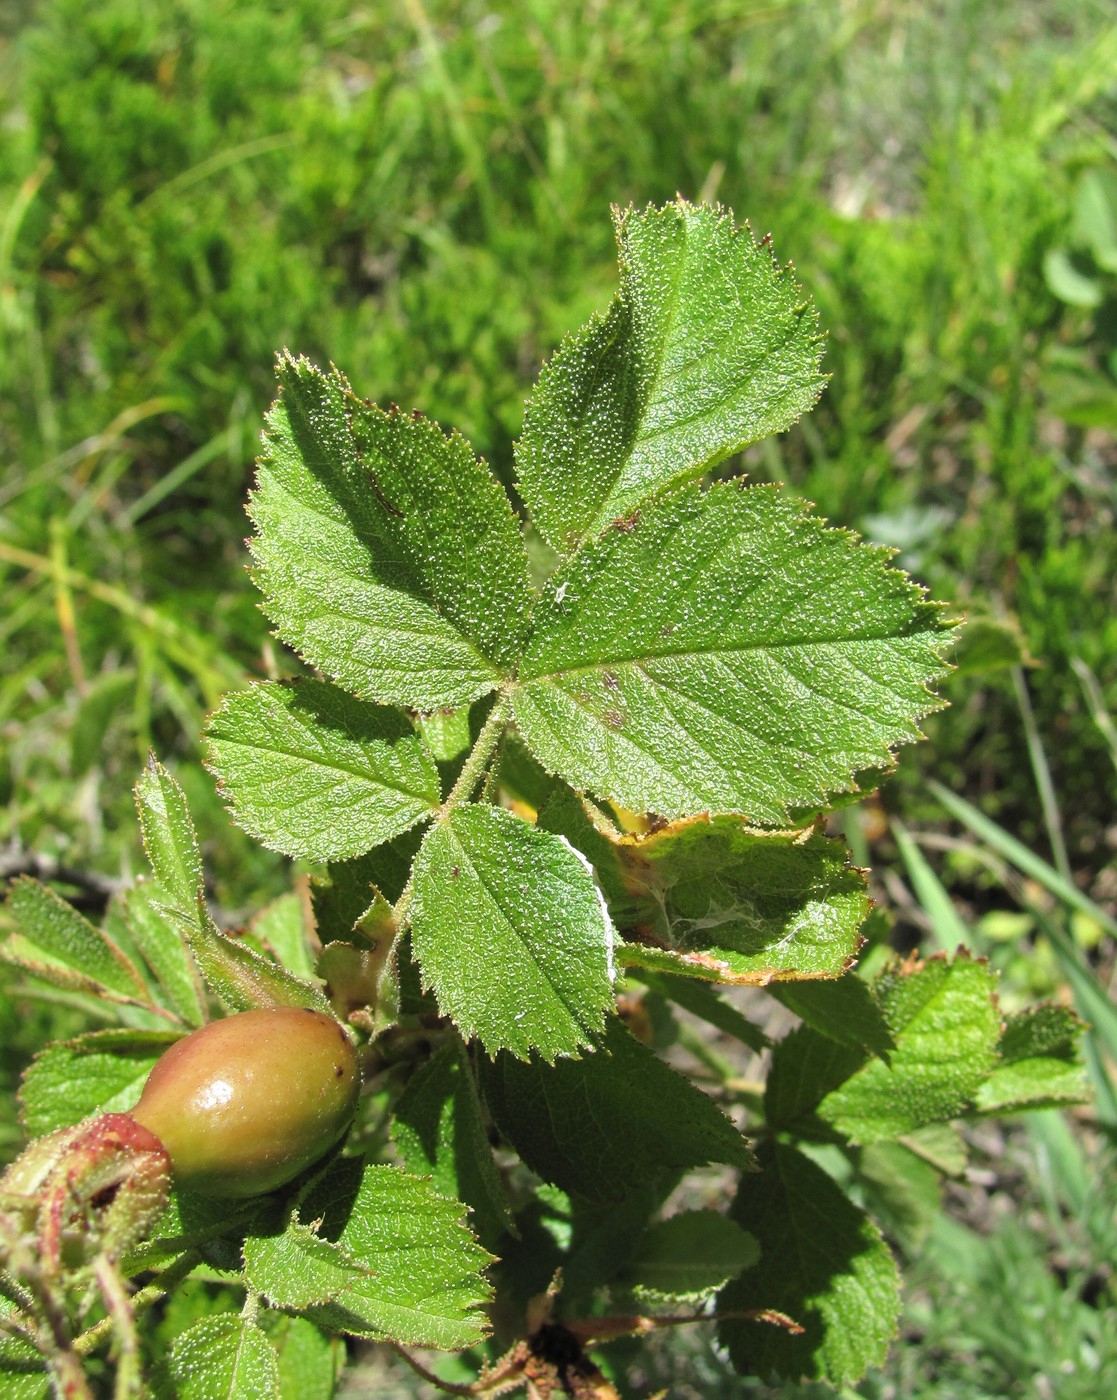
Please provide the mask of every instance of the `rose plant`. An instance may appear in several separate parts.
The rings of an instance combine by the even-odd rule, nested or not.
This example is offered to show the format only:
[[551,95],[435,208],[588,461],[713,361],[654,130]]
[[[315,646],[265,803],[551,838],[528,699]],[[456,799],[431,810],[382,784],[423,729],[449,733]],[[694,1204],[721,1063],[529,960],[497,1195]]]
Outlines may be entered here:
[[[828,812],[875,785],[935,700],[954,623],[877,548],[825,523],[776,487],[746,484],[733,455],[809,410],[822,387],[817,319],[790,271],[726,211],[679,202],[616,214],[622,281],[609,310],[563,342],[540,376],[517,448],[516,503],[460,437],[422,416],[362,400],[341,375],[284,352],[250,506],[254,576],[277,634],[310,668],[296,680],[263,680],[228,696],[208,725],[209,760],[236,822],[312,872],[239,938],[219,929],[206,904],[199,847],[181,789],[153,759],[136,788],[151,875],[116,899],[99,929],[42,885],[16,882],[4,956],[36,977],[119,1005],[121,1025],[47,1047],[26,1072],[21,1101],[32,1144],[3,1179],[0,1371],[10,1394],[89,1394],[89,1358],[108,1357],[117,1394],[320,1397],[333,1393],[341,1337],[385,1340],[452,1393],[616,1396],[609,1341],[704,1319],[740,1371],[852,1383],[883,1358],[899,1319],[898,1259],[966,1158],[957,1120],[1083,1098],[1075,1017],[1057,1006],[1001,1016],[991,969],[966,954],[855,966],[873,932],[865,875],[825,824]],[[190,1279],[210,1280],[241,1308],[191,1318],[158,1356],[143,1323]],[[776,1043],[728,989],[761,987],[799,1019]],[[697,1018],[728,1047],[767,1054],[767,1081],[754,1084],[690,1030]],[[685,1075],[660,1054],[682,1036],[700,1069]],[[420,1348],[459,1352],[452,1381]],[[210,1110],[218,1099],[244,1108],[232,1127]]]

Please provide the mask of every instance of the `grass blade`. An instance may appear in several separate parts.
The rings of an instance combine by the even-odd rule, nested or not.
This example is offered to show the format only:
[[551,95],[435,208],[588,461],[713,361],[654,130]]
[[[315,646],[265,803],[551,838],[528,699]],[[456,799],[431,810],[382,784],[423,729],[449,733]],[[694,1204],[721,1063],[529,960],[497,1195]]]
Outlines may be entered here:
[[953,793],[933,779],[927,785],[941,803],[955,818],[1023,874],[1035,880],[1063,903],[1087,915],[1112,936],[1117,937],[1117,921],[1048,863],[1025,846],[966,800]]

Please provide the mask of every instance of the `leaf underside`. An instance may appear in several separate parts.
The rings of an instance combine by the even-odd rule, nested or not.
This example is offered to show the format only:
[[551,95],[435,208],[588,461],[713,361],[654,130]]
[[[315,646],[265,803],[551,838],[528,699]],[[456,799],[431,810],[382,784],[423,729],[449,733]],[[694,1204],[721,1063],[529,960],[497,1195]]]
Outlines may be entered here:
[[669,1167],[689,1168],[717,1161],[747,1169],[754,1159],[743,1137],[712,1100],[637,1040],[613,1017],[608,1021],[601,1048],[579,1060],[561,1060],[551,1068],[536,1059],[524,1064],[507,1054],[480,1065],[483,1091],[498,1126],[532,1169],[566,1191],[600,1201],[618,1201]]

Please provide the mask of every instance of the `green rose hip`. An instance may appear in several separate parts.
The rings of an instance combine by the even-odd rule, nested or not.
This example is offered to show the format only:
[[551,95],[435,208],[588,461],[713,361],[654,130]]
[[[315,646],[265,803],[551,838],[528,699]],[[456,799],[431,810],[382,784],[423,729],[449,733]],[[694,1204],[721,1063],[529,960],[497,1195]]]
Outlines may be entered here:
[[208,1024],[170,1047],[153,1068],[131,1117],[157,1137],[168,1152],[176,1184],[214,1197],[246,1197],[267,1192],[291,1180],[333,1146],[352,1120],[361,1086],[353,1042],[335,1019],[306,1009],[248,1011]]

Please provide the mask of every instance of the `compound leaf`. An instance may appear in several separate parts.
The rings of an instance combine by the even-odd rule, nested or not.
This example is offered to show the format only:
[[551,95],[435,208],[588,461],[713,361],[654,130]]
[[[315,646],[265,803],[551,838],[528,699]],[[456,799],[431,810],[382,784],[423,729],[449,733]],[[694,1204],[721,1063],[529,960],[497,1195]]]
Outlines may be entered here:
[[680,201],[665,207],[614,213],[621,265],[621,286],[609,311],[566,340],[541,374],[527,412],[517,457],[520,490],[538,530],[562,554],[672,481],[695,476],[748,444],[791,425],[817,399],[823,381],[818,369],[822,343],[815,314],[789,271],[779,269],[765,243],[759,245],[723,211]]
[[402,712],[356,699],[330,684],[307,679],[288,684],[265,682],[229,696],[207,725],[212,764],[237,823],[267,846],[294,857],[333,861],[355,857],[400,834],[433,812],[440,799],[438,769],[419,736]]
[[739,1371],[764,1375],[773,1370],[784,1378],[810,1377],[827,1380],[839,1387],[854,1384],[870,1366],[881,1364],[896,1330],[900,1304],[898,1268],[876,1225],[856,1207],[826,1173],[796,1149],[775,1142],[760,1150],[761,1173],[742,1177],[731,1216],[760,1241],[761,1263],[729,1284],[719,1295],[718,1312],[775,1310],[790,1317],[804,1329],[799,1335],[766,1322],[727,1317],[719,1325],[719,1337]]
[[547,1060],[577,1051],[600,1029],[612,998],[613,927],[587,861],[562,838],[534,827],[502,808],[470,804],[456,807],[429,831],[415,862],[411,925],[415,956],[444,1013],[452,1017],[466,1038],[477,1035],[491,1055],[504,1048],[524,1057],[535,1049]]
[[773,488],[721,483],[706,489],[694,484],[659,497],[631,528],[608,530],[569,561],[548,586],[520,670],[513,709],[520,732],[540,762],[574,786],[634,809],[676,818],[711,811],[739,813],[755,824],[789,826],[791,808],[817,808],[829,794],[854,789],[856,772],[888,766],[893,745],[919,738],[915,720],[938,705],[927,684],[943,672],[944,624],[940,612],[903,573],[889,566],[889,555],[823,523]]
[[505,1053],[479,1067],[483,1091],[498,1126],[529,1167],[565,1191],[602,1201],[619,1201],[669,1167],[687,1168],[717,1162],[747,1169],[754,1159],[743,1137],[713,1101],[629,1033],[616,1017],[609,1019],[600,1048],[578,1060],[560,1060],[552,1068],[535,1059],[526,1064]]
[[343,376],[284,355],[276,366],[283,394],[269,413],[265,448],[249,510],[257,531],[251,546],[267,612],[281,636],[309,662],[354,693],[373,700],[428,710],[468,703],[496,687],[518,656],[531,600],[524,543],[507,497],[461,436],[446,436],[431,420],[374,409],[353,396]]

